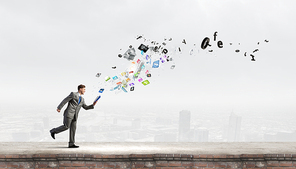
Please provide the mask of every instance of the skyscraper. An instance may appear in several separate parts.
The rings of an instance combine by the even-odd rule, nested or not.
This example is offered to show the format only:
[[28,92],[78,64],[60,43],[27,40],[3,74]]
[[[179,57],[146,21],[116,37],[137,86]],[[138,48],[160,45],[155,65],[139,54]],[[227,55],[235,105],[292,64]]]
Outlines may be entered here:
[[230,142],[235,142],[240,141],[241,122],[241,116],[238,116],[232,112],[229,118],[229,123],[227,133],[227,141]]
[[181,142],[185,142],[189,141],[190,135],[189,136],[190,126],[190,119],[191,115],[190,111],[184,110],[183,110],[179,112],[179,134],[178,141]]

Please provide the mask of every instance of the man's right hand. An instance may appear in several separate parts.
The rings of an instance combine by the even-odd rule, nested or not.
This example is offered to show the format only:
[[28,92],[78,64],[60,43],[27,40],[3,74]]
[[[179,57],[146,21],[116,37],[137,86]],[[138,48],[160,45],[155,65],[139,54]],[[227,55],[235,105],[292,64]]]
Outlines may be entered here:
[[57,112],[60,112],[59,108],[58,110],[57,108]]

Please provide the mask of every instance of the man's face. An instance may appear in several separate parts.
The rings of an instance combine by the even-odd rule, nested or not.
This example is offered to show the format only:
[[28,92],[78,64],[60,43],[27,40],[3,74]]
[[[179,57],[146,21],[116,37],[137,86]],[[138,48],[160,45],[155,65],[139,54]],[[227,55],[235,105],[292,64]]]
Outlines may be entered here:
[[85,92],[85,88],[80,88],[79,90],[80,92],[78,93],[81,93],[83,95]]

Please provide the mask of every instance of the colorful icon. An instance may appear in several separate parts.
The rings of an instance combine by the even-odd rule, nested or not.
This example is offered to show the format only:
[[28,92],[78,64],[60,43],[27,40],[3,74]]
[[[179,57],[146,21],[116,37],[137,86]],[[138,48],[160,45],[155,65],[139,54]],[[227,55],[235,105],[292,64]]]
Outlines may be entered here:
[[132,62],[132,64],[135,64],[135,62]]
[[134,86],[130,88],[130,91],[134,91]]
[[137,61],[138,65],[141,61],[139,58]]
[[148,75],[147,73],[147,77],[151,77],[151,76],[150,72]]
[[118,82],[115,84],[119,85],[123,83],[122,82]]
[[141,68],[141,69],[145,69],[145,65],[143,64]]
[[128,70],[131,71],[133,71],[136,67],[135,63],[134,65],[133,63],[129,68]]
[[148,74],[149,72],[149,70],[146,70],[145,74]]
[[134,83],[130,83],[129,86],[134,86]]
[[121,75],[124,76],[126,75],[126,72],[122,72]]
[[127,90],[123,87],[122,86],[122,90],[127,93]]
[[162,58],[160,58],[161,62],[164,63],[166,61]]
[[108,75],[106,78],[105,76],[105,81],[111,80],[110,79],[110,77]]
[[99,91],[99,93],[103,93],[104,89],[102,87]]
[[144,53],[142,49],[141,54],[142,56]]
[[154,60],[152,68],[158,68],[159,66],[159,60],[155,61]]
[[151,83],[147,80],[143,81],[142,84],[146,86],[147,85]]
[[134,71],[130,71],[129,74],[132,74],[133,72]]
[[139,73],[138,72],[134,74],[134,77],[137,77]]
[[146,60],[150,59],[149,58],[149,55],[146,55]]
[[113,80],[117,80],[118,78],[119,77],[115,76],[114,75]]
[[144,80],[141,78],[137,80],[140,82],[142,82]]
[[118,89],[120,85],[119,85],[115,87],[114,86],[114,90]]
[[130,78],[127,78],[126,81],[127,82],[131,80]]

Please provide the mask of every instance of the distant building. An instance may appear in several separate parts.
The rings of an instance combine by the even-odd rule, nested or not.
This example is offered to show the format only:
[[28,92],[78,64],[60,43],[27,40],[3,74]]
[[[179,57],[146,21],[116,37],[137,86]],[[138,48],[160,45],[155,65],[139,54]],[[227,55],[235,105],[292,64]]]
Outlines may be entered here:
[[135,132],[129,132],[128,134],[128,138],[131,139],[136,140],[140,139],[140,137],[139,133]]
[[158,125],[163,125],[168,126],[172,124],[172,120],[168,118],[157,117],[155,121],[155,124]]
[[196,142],[208,142],[209,138],[209,130],[208,130],[204,128],[196,128],[198,129],[194,129],[194,137],[193,141]]
[[49,121],[49,117],[43,117],[43,126],[46,130],[47,129],[50,127]]
[[113,123],[114,125],[117,124],[117,118],[113,118]]
[[34,130],[30,131],[30,138],[33,139],[39,138],[41,135],[42,134],[40,130]]
[[[28,132],[13,132],[15,133],[11,133],[13,140],[13,141],[18,142],[24,142],[29,141],[30,137],[30,133]],[[40,132],[42,131],[36,130]]]
[[264,134],[264,142],[276,142],[276,136],[278,135],[274,134]]
[[276,134],[264,134],[264,141],[267,142],[296,142],[296,133],[295,131],[293,132],[279,132]]
[[224,142],[228,141],[227,140],[228,132],[228,124],[224,124],[223,127],[222,135],[223,141]]
[[185,110],[181,110],[183,111],[179,112],[179,128],[178,141],[181,142],[187,142],[191,139],[189,138],[193,135],[190,135],[190,121],[191,115],[190,111]]
[[258,134],[260,133],[254,132],[246,132],[244,135],[244,141],[247,142],[259,142],[263,141],[262,135]]
[[137,119],[133,119],[132,124],[132,128],[135,129],[140,129],[141,127],[141,119],[139,118],[135,118]]
[[241,120],[242,120],[241,116],[238,116],[236,115],[232,112],[229,118],[229,123],[227,131],[227,141],[230,142],[236,142],[240,141],[241,124]]
[[295,131],[293,132],[278,132],[276,136],[276,141],[279,142],[295,142],[296,140],[296,133]]
[[159,134],[154,136],[154,142],[176,142],[177,138],[177,137],[176,133],[162,133],[164,134]]
[[34,122],[33,129],[34,130],[38,130],[42,132],[43,132],[44,128],[44,124],[43,124],[40,122],[36,122],[35,124]]

